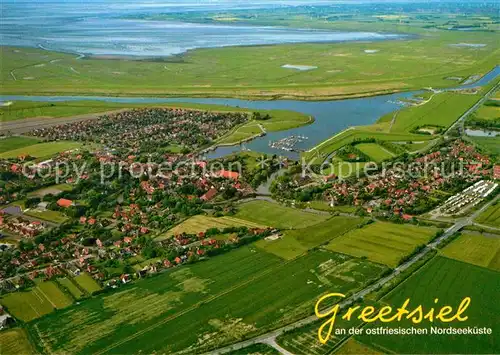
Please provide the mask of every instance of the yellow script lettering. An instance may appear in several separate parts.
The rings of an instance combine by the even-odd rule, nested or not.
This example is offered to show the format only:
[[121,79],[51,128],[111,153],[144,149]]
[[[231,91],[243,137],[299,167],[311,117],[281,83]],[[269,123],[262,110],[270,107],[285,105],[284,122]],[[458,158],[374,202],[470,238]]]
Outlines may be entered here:
[[[335,293],[331,293],[321,297],[317,302],[315,306],[315,313],[318,318],[330,317],[326,322],[322,324],[318,330],[318,336],[319,340],[322,344],[326,344],[329,339],[331,335],[337,314],[340,308],[338,304],[333,307],[325,313],[320,313],[320,304],[325,300],[332,297],[338,297],[345,298],[345,294]],[[323,329],[328,327],[325,338],[323,336]]]

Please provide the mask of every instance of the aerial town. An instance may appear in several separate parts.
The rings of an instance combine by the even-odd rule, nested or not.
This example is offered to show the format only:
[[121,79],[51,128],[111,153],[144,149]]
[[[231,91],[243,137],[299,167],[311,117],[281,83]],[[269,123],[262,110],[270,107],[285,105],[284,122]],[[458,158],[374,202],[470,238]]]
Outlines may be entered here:
[[[259,2],[207,1],[170,3],[100,0],[84,3],[57,0],[50,3],[6,1],[2,6],[0,112],[0,351],[1,355],[84,354],[344,355],[355,354],[499,354],[500,218],[500,85],[498,2],[418,1],[307,2],[264,0]],[[456,310],[462,317],[448,321],[445,316]]]

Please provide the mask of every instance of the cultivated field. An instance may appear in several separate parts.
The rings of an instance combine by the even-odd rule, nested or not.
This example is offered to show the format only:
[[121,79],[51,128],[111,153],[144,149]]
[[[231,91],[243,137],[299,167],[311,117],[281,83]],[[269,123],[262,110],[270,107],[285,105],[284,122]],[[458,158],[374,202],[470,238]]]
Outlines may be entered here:
[[76,285],[76,284],[72,282],[69,278],[65,277],[63,278],[57,278],[57,282],[64,288],[77,300],[81,298],[84,294]]
[[235,215],[235,217],[260,224],[280,228],[304,228],[318,223],[330,218],[330,216],[311,213],[296,209],[283,206],[278,204],[265,201],[252,201],[238,205],[238,211]]
[[60,309],[68,306],[73,302],[64,292],[59,289],[55,283],[50,281],[48,282],[44,282],[35,287],[30,291],[10,293],[4,296],[0,300],[0,304],[6,307],[11,314],[22,321],[28,322],[34,319],[38,318],[51,312],[56,308]]
[[363,220],[359,218],[341,217],[332,217],[332,218],[307,228],[290,230],[285,232],[282,238],[273,241],[267,240],[260,240],[255,244],[260,248],[288,260],[292,259],[306,252],[306,251],[326,243],[332,239],[337,237],[362,224]]
[[10,329],[4,330],[0,332],[0,354],[5,355],[23,355],[34,354],[33,349],[27,337],[25,330],[16,328],[14,329]]
[[357,145],[356,144],[356,148],[371,158],[374,162],[379,162],[384,160],[393,158],[395,155],[391,152],[383,147],[377,144],[373,143],[362,143]]
[[488,120],[492,120],[499,119],[500,117],[500,108],[499,106],[495,106],[483,105],[474,113],[474,116],[481,119]]
[[55,282],[51,281],[47,281],[42,283],[37,286],[38,290],[43,294],[56,309],[61,309],[66,307],[72,304],[72,299],[63,292],[60,289]]
[[353,338],[350,338],[347,342],[342,345],[339,349],[334,352],[335,355],[381,355],[384,353],[375,350],[357,341]]
[[20,149],[26,147],[33,145],[40,142],[38,139],[29,137],[8,137],[10,138],[6,138],[0,139],[0,153],[3,153],[12,150]]
[[89,294],[91,294],[95,292],[100,290],[101,288],[97,282],[88,274],[86,272],[74,277],[74,279],[73,279],[79,287],[84,290]]
[[316,251],[290,262],[284,263],[272,255],[258,251],[253,246],[241,248],[213,259],[138,282],[115,293],[83,301],[80,305],[44,318],[31,325],[30,329],[33,335],[42,338],[48,351],[107,353],[112,352],[120,353],[141,351],[148,352],[173,352],[182,350],[191,353],[242,339],[242,338],[291,321],[304,314],[310,314],[317,297],[326,291],[334,289],[340,292],[350,292],[361,287],[380,275],[386,268],[363,260],[325,251]]
[[[330,340],[325,344],[320,343],[318,339],[318,329],[327,319],[322,319],[306,326],[301,327],[277,337],[278,344],[292,353],[298,355],[324,355],[331,354],[332,350],[348,337],[348,335],[336,335],[332,332]],[[347,329],[357,327],[363,323],[355,317],[349,322],[338,317],[335,322],[334,329]]]
[[276,349],[266,344],[259,343],[252,345],[239,350],[236,350],[229,353],[229,355],[278,355],[280,354]]
[[493,270],[500,271],[500,238],[484,236],[479,234],[462,234],[461,236],[448,245],[442,250],[442,254],[447,257],[466,262],[472,264],[492,269]]
[[265,227],[264,225],[251,222],[241,219],[228,216],[220,217],[213,217],[201,215],[196,215],[188,219],[170,230],[163,235],[156,238],[158,240],[164,240],[174,235],[183,233],[194,234],[205,231],[211,228],[223,229],[229,227],[237,227],[260,228]]
[[49,210],[41,211],[34,209],[32,209],[28,211],[23,214],[39,219],[59,224],[62,223],[68,219],[68,217],[64,214],[60,212],[56,211]]
[[497,203],[491,206],[478,217],[475,221],[478,223],[493,227],[500,228],[500,203]]
[[[455,327],[490,327],[497,330],[500,325],[500,318],[492,316],[500,313],[500,304],[497,297],[500,286],[500,273],[458,261],[442,257],[436,257],[385,297],[381,300],[396,307],[401,306],[407,298],[411,298],[408,309],[413,309],[419,305],[423,306],[424,310],[428,310],[432,307],[438,308],[448,304],[456,310],[461,301],[466,297],[470,297],[472,302],[464,314],[469,318],[464,322],[442,323],[438,321],[431,323],[425,320],[419,325],[415,325],[410,321],[385,323],[385,326],[396,327],[406,327],[413,326],[427,328],[434,326],[441,328]],[[429,330],[429,335],[425,335],[425,342],[422,335],[391,336],[365,335],[358,337],[362,342],[384,352],[407,353],[439,353],[443,354],[462,353],[469,350],[477,354],[498,353],[499,335],[495,330],[491,335],[431,335]],[[437,306],[434,302],[435,298],[439,300]],[[373,327],[381,326],[374,322]]]
[[328,244],[327,249],[359,257],[367,257],[369,260],[387,265],[391,267],[397,266],[401,258],[409,254],[419,245],[426,244],[437,231],[437,229],[429,227],[419,227],[410,225],[394,224],[382,222],[375,222],[361,229],[354,230],[340,237],[333,240]]
[[9,312],[15,317],[23,321],[27,322],[52,312],[54,308],[48,300],[35,288],[34,290],[27,292],[10,293],[10,294],[4,296],[0,299],[0,303],[7,308]]
[[55,142],[41,143],[28,146],[21,148],[6,151],[0,154],[0,158],[15,158],[24,155],[28,155],[36,158],[52,156],[52,155],[69,150],[75,149],[81,147],[81,143],[66,141],[62,141],[60,142]]
[[[134,336],[140,337],[135,342],[139,348],[149,341],[151,331],[158,342],[164,338],[163,330],[166,323],[188,311],[192,311],[192,318],[197,318],[199,302],[206,302],[244,284],[264,271],[279,263],[281,259],[260,251],[253,247],[243,247],[229,253],[215,257],[206,262],[201,262],[188,267],[184,267],[137,282],[114,293],[106,294],[85,300],[78,305],[41,319],[29,327],[31,334],[43,338],[49,351],[76,352],[84,350],[94,353]],[[163,335],[159,335],[156,331],[160,331]],[[169,345],[170,340],[163,343]],[[182,341],[181,337],[175,341]],[[38,340],[37,344],[42,345]]]

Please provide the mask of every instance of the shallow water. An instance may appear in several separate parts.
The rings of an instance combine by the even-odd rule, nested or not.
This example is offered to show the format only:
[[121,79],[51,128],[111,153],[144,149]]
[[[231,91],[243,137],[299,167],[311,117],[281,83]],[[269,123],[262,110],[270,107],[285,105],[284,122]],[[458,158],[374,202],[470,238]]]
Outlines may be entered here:
[[[59,3],[39,3],[34,2],[8,2],[2,4],[2,20],[0,24],[0,45],[36,47],[65,52],[98,55],[137,56],[167,56],[182,53],[191,49],[244,45],[265,45],[285,43],[363,41],[381,40],[398,38],[403,36],[394,34],[381,34],[373,32],[341,32],[305,29],[247,26],[201,24],[165,21],[152,21],[123,18],[127,16],[141,14],[149,15],[175,11],[189,11],[210,8],[210,2],[199,2],[199,5],[151,2],[149,7],[132,6],[133,3],[123,4],[117,1],[98,2],[89,4],[85,2]],[[230,8],[236,5],[220,4],[218,8]]]

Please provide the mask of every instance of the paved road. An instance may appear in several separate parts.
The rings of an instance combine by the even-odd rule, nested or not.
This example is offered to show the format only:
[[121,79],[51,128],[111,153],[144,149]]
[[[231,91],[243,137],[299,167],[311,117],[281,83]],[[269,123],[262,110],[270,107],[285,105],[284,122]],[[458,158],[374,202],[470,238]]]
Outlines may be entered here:
[[[454,225],[445,231],[443,235],[427,245],[421,252],[405,263],[399,266],[389,275],[372,284],[339,303],[340,307],[342,308],[356,300],[364,297],[376,290],[399,275],[401,273],[406,270],[433,250],[437,248],[439,244],[450,237],[462,228],[468,225],[473,224],[473,220],[496,201],[500,198],[500,194],[497,197],[487,203],[480,209],[470,216],[456,221]],[[278,351],[283,350],[279,345],[276,348],[276,337],[286,332],[309,324],[317,321],[317,317],[312,315],[289,325],[279,328],[275,330],[248,340],[236,343],[232,345],[218,349],[206,354],[224,354],[234,350],[238,350],[257,343],[265,343],[275,347]]]
[[473,106],[468,110],[456,121],[445,131],[444,136],[448,135],[450,131],[456,127],[458,125],[462,125],[467,117],[487,100],[488,100],[492,93],[494,93],[500,86],[500,82],[499,82],[491,89]]

